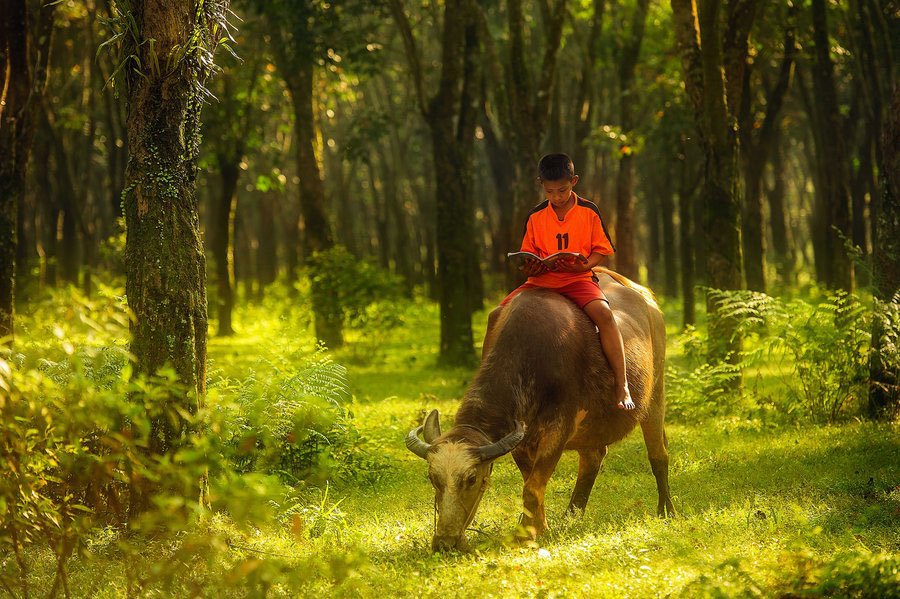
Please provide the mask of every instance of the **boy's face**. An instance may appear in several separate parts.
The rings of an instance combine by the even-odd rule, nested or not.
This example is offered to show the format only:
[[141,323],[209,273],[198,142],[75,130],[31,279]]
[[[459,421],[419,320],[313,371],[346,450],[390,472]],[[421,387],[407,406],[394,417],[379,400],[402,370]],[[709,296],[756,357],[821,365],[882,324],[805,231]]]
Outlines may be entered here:
[[540,181],[547,199],[555,207],[560,208],[565,206],[569,199],[573,188],[579,179],[577,175],[569,179],[564,179],[551,181],[542,179]]

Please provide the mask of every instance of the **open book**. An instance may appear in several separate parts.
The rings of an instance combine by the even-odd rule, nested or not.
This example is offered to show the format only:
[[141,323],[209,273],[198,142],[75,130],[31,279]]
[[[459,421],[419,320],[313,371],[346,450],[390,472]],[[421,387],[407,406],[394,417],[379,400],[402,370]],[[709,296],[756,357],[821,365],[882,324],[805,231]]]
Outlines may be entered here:
[[583,263],[587,263],[587,258],[576,252],[561,251],[542,258],[530,252],[521,252],[507,253],[507,259],[512,262],[515,267],[520,268],[524,266],[528,259],[532,259],[540,261],[550,270],[555,270],[557,261],[575,261]]

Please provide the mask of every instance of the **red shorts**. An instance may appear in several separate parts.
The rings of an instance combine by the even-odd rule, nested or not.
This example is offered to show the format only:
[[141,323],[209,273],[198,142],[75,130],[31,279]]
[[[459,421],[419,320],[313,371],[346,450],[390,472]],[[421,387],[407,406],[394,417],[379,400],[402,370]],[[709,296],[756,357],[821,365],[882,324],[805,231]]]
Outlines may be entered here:
[[581,309],[593,301],[597,300],[608,301],[597,283],[590,279],[584,279],[575,281],[561,287],[554,288],[541,286],[533,283],[527,282],[514,290],[500,303],[500,306],[505,306],[518,294],[527,289],[548,289],[562,295],[573,302]]

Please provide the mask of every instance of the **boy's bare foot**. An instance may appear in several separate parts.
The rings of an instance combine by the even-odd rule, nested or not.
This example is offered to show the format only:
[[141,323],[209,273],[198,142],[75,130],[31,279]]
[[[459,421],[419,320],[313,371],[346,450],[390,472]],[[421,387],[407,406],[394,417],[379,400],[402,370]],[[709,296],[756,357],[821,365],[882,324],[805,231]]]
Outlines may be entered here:
[[630,391],[626,382],[623,388],[617,390],[617,408],[625,410],[632,410],[636,407],[631,397]]

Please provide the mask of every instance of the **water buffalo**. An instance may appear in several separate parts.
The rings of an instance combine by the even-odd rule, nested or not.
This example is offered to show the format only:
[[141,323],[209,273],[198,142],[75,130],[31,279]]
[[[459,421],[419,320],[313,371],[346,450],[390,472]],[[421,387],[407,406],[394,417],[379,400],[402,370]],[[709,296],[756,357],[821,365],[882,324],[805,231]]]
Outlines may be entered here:
[[524,530],[534,539],[547,528],[544,505],[545,488],[564,450],[577,450],[580,459],[577,478],[568,511],[583,511],[609,445],[622,439],[640,423],[658,491],[658,515],[674,514],[668,483],[668,456],[664,422],[665,405],[664,390],[665,332],[662,315],[650,292],[618,274],[599,269],[601,287],[608,298],[625,342],[628,381],[637,408],[631,412],[616,408],[613,398],[613,375],[603,355],[593,323],[573,303],[553,291],[525,291],[493,316],[482,363],[460,406],[452,429],[442,433],[436,409],[427,415],[423,424],[409,432],[406,443],[409,450],[428,461],[428,474],[436,494],[437,523],[432,543],[433,550],[467,550],[465,531],[474,516],[489,480],[494,460],[510,451],[524,479]]

